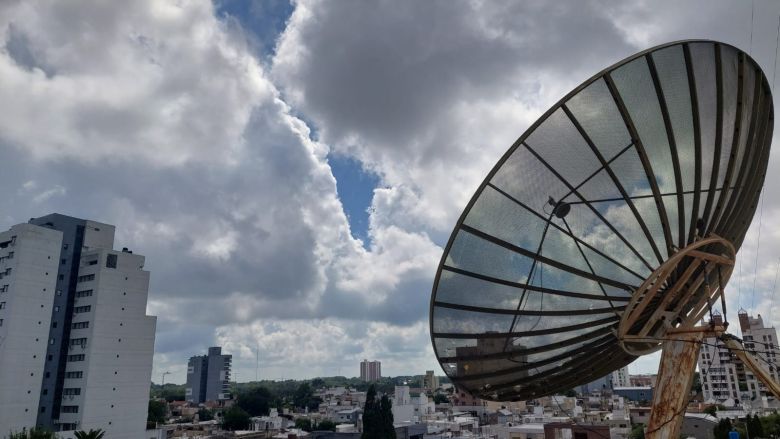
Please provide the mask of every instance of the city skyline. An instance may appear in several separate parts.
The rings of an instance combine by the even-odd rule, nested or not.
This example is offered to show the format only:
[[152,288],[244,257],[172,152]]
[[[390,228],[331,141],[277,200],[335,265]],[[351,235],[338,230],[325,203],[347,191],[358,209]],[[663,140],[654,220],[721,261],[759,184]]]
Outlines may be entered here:
[[[0,200],[0,230],[53,211],[116,225],[118,249],[126,246],[146,255],[146,268],[152,273],[147,314],[159,316],[153,382],[186,382],[186,359],[216,345],[233,355],[233,379],[355,376],[355,365],[365,357],[380,360],[387,375],[416,375],[431,369],[443,375],[433,355],[428,334],[428,303],[436,265],[457,216],[485,173],[540,113],[597,69],[654,44],[690,37],[718,39],[749,52],[772,79],[778,6],[762,1],[736,7],[730,2],[691,2],[672,9],[631,2],[606,11],[597,1],[563,9],[540,4],[442,4],[383,10],[356,3],[219,2],[167,6],[141,2],[94,5],[73,3],[68,14],[55,5],[6,4],[0,7],[0,24],[6,30],[0,59],[2,120],[0,124],[0,161],[16,164],[0,174],[7,195]],[[780,308],[774,299],[774,283],[780,247],[780,197],[769,190],[743,245],[727,294],[730,310],[762,311],[767,326],[780,323]],[[656,355],[631,364],[634,373],[656,372]],[[766,187],[778,187],[778,162],[772,156]],[[344,54],[328,48],[345,47]]]

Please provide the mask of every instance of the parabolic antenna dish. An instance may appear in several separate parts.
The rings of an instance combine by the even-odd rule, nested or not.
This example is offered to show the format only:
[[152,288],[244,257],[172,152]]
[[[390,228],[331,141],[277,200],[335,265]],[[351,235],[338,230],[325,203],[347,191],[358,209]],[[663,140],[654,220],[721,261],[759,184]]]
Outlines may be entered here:
[[[659,348],[660,340],[627,347],[618,336],[619,323],[628,306],[636,312],[630,320],[650,334],[658,334],[650,319],[663,303],[676,313],[672,327],[694,318],[717,297],[711,284],[725,285],[731,270],[707,269],[707,261],[690,255],[706,255],[732,262],[754,214],[766,171],[773,126],[773,107],[769,84],[758,64],[745,53],[727,44],[699,40],[668,43],[631,56],[587,80],[550,109],[514,143],[485,179],[459,219],[444,252],[434,284],[430,312],[430,329],[435,352],[444,371],[458,387],[480,398],[492,400],[524,400],[557,393],[594,380],[630,363],[639,355]],[[654,301],[637,309],[638,299],[652,289]],[[671,294],[681,286],[692,292],[684,297]],[[683,256],[680,249],[692,249]]]

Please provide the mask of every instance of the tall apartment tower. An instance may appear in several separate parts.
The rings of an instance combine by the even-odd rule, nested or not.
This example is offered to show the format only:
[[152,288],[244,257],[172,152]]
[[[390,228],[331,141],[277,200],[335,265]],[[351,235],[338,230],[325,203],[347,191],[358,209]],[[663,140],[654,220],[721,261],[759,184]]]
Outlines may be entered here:
[[[54,213],[11,228],[0,235],[0,255],[4,255],[11,271],[0,282],[0,302],[6,302],[0,311],[3,326],[0,333],[0,432],[40,426],[61,432],[60,437],[71,438],[73,430],[103,429],[107,437],[131,439],[143,436],[146,422],[156,323],[156,318],[146,315],[149,273],[143,270],[144,257],[126,250],[113,251],[114,226]],[[29,369],[22,359],[31,356]],[[22,389],[28,379],[35,384]],[[35,314],[31,313],[30,306],[37,306]]]
[[363,381],[370,382],[379,380],[381,377],[381,361],[369,361],[365,359],[360,363],[360,379]]
[[625,366],[612,372],[612,388],[619,387],[630,387],[630,377],[628,372],[628,368],[629,367]]
[[201,403],[208,401],[222,401],[232,399],[229,389],[230,383],[230,375],[232,359],[232,355],[222,355],[220,347],[210,347],[206,356],[192,356],[188,361],[187,383],[185,393],[185,399],[190,402]]
[[[707,338],[701,347],[698,362],[701,373],[702,389],[705,401],[713,401],[721,403],[728,399],[739,400],[746,396],[750,399],[759,398],[766,396],[769,400],[774,399],[773,395],[768,390],[738,358],[714,338]],[[754,356],[760,359],[760,363],[769,371],[774,380],[778,380],[779,373],[777,368],[780,352],[776,330],[772,327],[765,328],[760,314],[755,318],[747,314],[744,310],[740,310],[738,317],[745,349]],[[723,324],[721,315],[714,315],[713,324]]]
[[433,370],[428,370],[425,375],[423,379],[423,387],[425,390],[432,391],[436,390],[439,386],[439,382],[438,378]]

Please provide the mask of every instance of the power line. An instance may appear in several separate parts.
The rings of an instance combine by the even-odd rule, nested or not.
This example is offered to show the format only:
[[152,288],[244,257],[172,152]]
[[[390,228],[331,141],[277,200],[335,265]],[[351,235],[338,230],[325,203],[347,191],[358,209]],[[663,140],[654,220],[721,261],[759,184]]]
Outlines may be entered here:
[[780,258],[778,258],[778,261],[776,269],[776,274],[774,280],[771,299],[769,311],[769,321],[772,321],[774,304],[775,300],[777,280],[778,279],[778,275],[780,272]]
[[778,17],[778,25],[776,43],[776,49],[774,65],[773,73],[772,90],[773,91],[774,91],[775,85],[775,81],[777,66],[778,50],[778,46],[780,46],[780,14]]
[[741,295],[741,291],[742,269],[742,260],[743,259],[739,258],[738,267],[738,277],[737,281],[738,297],[738,304],[740,308],[740,310],[742,310]]
[[754,23],[754,12],[755,0],[751,0],[751,20],[750,35],[750,39],[749,54],[752,56],[753,33]]
[[760,241],[762,226],[762,220],[764,203],[763,188],[760,196],[761,200],[759,214],[759,226],[756,243],[756,252],[754,264],[754,274],[752,291],[751,306],[751,311],[754,310],[755,292],[757,273],[758,257],[760,248],[761,240]]

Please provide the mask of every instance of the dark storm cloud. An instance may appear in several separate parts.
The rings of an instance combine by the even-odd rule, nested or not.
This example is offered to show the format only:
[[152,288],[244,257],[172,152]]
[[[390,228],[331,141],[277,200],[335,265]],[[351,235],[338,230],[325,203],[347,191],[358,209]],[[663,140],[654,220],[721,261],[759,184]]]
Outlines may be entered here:
[[[287,31],[274,66],[276,81],[284,85],[293,101],[313,118],[328,140],[338,142],[354,134],[375,146],[395,149],[417,155],[421,141],[437,121],[448,118],[451,107],[461,101],[497,99],[506,94],[527,93],[532,97],[534,89],[520,90],[514,87],[522,78],[546,74],[590,72],[604,59],[615,58],[631,51],[611,21],[601,12],[604,6],[593,2],[578,2],[576,9],[556,2],[460,2],[434,1],[421,3],[385,1],[374,2],[347,1],[334,3],[306,2],[299,7],[310,11]],[[432,143],[438,153],[442,146]],[[574,34],[588,37],[572,39]]]

